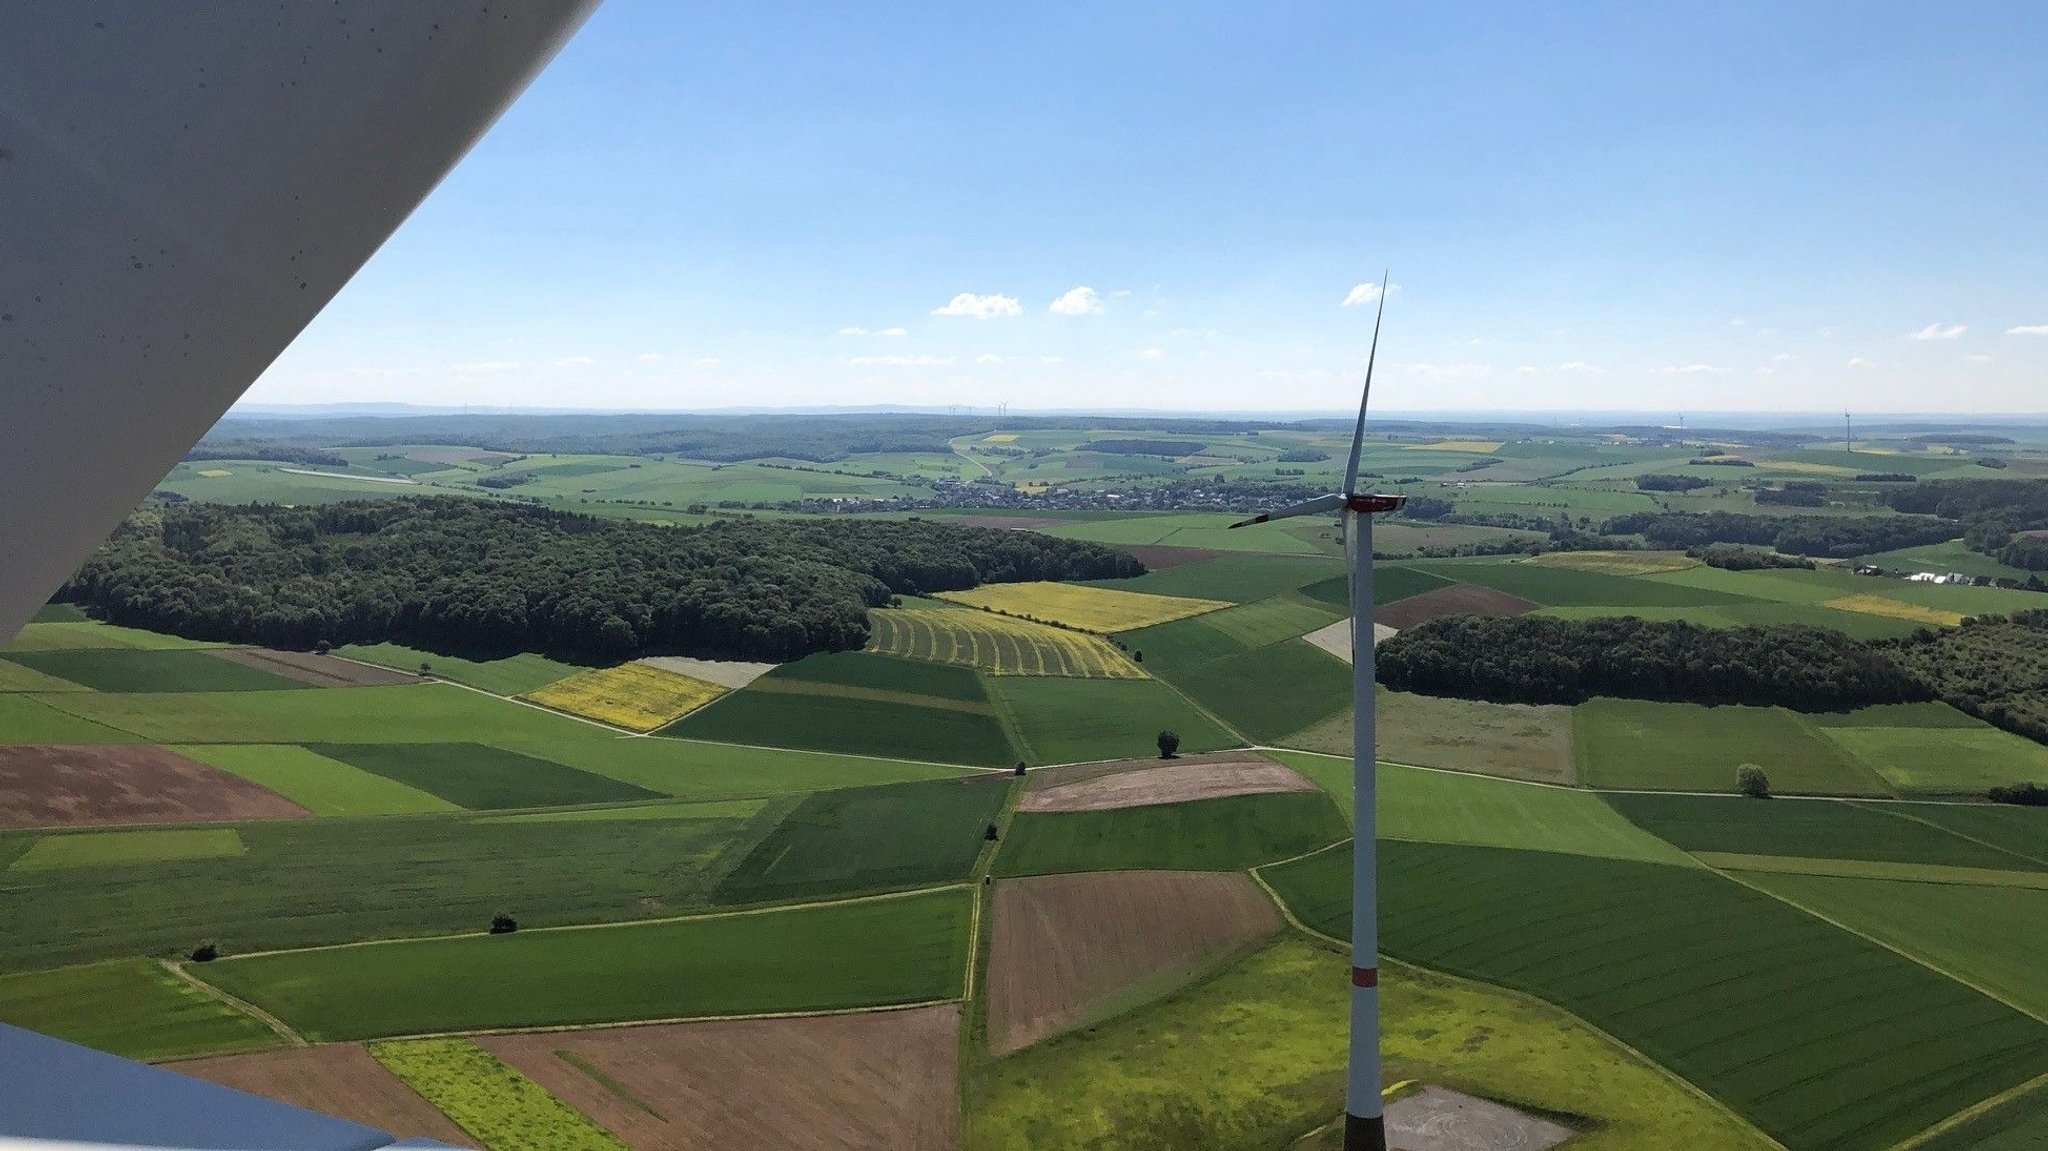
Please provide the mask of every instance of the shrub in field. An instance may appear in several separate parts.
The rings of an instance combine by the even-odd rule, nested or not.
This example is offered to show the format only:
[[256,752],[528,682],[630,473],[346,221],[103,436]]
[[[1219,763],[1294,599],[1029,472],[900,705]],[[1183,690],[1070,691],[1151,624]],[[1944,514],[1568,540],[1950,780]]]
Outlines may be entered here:
[[511,914],[500,912],[494,915],[489,930],[491,934],[508,934],[518,931],[518,926],[516,919]]
[[1987,791],[1987,798],[1993,802],[2031,806],[2048,806],[2048,787],[2032,782],[2021,782],[2010,786],[1994,786]]
[[1767,775],[1761,767],[1753,764],[1744,764],[1737,771],[1737,788],[1740,794],[1753,798],[1768,798],[1770,794],[1770,785]]
[[1162,759],[1171,759],[1176,756],[1180,743],[1180,737],[1174,732],[1169,730],[1159,732],[1157,739],[1157,744]]
[[193,962],[204,963],[214,961],[219,955],[219,949],[217,944],[210,939],[199,944],[190,954],[190,958]]

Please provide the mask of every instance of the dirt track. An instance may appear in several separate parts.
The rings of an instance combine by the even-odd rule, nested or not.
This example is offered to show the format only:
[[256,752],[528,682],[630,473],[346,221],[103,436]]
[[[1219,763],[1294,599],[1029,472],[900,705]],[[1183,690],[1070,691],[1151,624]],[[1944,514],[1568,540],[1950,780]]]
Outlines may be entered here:
[[1273,762],[1257,752],[1245,750],[1228,750],[1216,752],[1181,754],[1171,761],[1150,757],[1057,766],[1030,770],[1025,786],[1027,792],[1042,790],[1112,775],[1145,770],[1169,765],[1250,763],[1261,764]]
[[428,1138],[464,1147],[479,1146],[475,1140],[375,1060],[361,1044],[336,1044],[180,1062],[171,1069],[211,1082],[369,1125],[403,1138]]
[[418,682],[418,677],[406,672],[363,664],[315,653],[277,651],[265,649],[216,649],[208,652],[216,657],[296,681],[322,687],[374,686]]
[[1495,616],[1516,616],[1537,610],[1544,605],[1494,589],[1475,585],[1455,585],[1427,592],[1378,607],[1374,611],[1375,623],[1405,629],[1438,617],[1459,614]]
[[312,813],[278,795],[239,777],[157,747],[145,745],[0,746],[0,828],[24,827],[310,818]]
[[1208,963],[1278,931],[1281,923],[1273,907],[1248,877],[1239,874],[1147,871],[1053,875],[1003,881],[995,887],[993,933],[987,984],[989,1045],[997,1055],[1013,1051],[1113,1011],[1134,994],[1159,990],[1192,976]]
[[1019,802],[1018,811],[1041,812],[1095,811],[1159,805],[1238,795],[1316,790],[1316,785],[1288,767],[1269,762],[1167,763],[1152,761],[1149,767],[1026,791]]
[[[958,1142],[957,1056],[959,1009],[947,1006],[805,1018],[725,1021],[483,1037],[478,1042],[640,1151],[948,1151]],[[598,1070],[615,1088],[588,1074],[576,1062]]]

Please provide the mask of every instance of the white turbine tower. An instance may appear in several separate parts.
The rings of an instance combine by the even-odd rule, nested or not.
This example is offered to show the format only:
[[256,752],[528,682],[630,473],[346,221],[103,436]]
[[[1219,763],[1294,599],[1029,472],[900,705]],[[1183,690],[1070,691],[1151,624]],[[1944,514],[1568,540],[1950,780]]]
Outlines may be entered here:
[[1338,511],[1342,518],[1350,573],[1354,710],[1354,822],[1350,1052],[1343,1151],[1386,1151],[1383,1108],[1378,989],[1377,915],[1375,661],[1374,653],[1372,516],[1400,509],[1406,497],[1359,492],[1358,477],[1373,369],[1387,285],[1383,279],[1363,392],[1342,490],[1229,525],[1234,528],[1297,516]]

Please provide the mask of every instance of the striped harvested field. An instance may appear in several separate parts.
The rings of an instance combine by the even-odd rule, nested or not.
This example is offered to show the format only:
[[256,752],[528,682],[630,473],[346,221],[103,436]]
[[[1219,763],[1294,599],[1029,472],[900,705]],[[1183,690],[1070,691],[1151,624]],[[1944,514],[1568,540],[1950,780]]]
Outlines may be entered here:
[[870,612],[872,633],[868,650],[937,662],[976,667],[998,675],[1030,675],[1087,678],[1146,678],[1146,673],[1113,645],[1098,636],[1059,629],[998,614],[951,607],[904,607]]
[[633,663],[607,669],[585,671],[527,694],[524,698],[551,708],[637,731],[650,731],[671,722],[725,693],[725,687],[642,663]]
[[1027,620],[1041,620],[1100,634],[1124,632],[1231,607],[1228,601],[1157,595],[1054,582],[1025,582],[1008,584],[990,584],[966,591],[938,593],[940,598]]

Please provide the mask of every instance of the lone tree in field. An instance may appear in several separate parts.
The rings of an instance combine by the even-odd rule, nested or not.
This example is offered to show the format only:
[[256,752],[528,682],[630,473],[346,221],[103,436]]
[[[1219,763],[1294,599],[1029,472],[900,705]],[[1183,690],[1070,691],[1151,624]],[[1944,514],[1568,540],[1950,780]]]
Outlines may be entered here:
[[1027,768],[1025,761],[1018,761],[1015,766],[1014,773],[1017,777],[1022,777],[1026,775]]
[[517,921],[511,914],[500,912],[493,916],[490,928],[490,934],[506,934],[514,932],[518,929]]
[[1753,764],[1745,764],[1738,769],[1737,786],[1739,793],[1750,798],[1769,798],[1771,793],[1768,777],[1762,768]]
[[1176,757],[1181,738],[1174,732],[1170,730],[1164,730],[1157,735],[1157,745],[1162,759],[1171,759]]
[[999,831],[996,823],[991,823],[986,826],[984,836],[985,840],[991,842],[999,841]]
[[219,952],[217,944],[211,940],[207,940],[198,945],[190,954],[190,958],[193,962],[202,963],[210,962],[218,958]]

